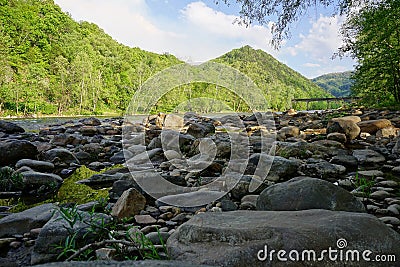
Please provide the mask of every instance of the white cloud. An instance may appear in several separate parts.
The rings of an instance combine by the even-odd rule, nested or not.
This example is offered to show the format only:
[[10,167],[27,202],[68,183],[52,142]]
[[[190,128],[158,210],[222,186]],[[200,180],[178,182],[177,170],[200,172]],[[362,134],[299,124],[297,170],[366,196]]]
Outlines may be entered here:
[[312,68],[320,67],[321,65],[320,64],[312,63],[306,63],[301,66]]
[[321,15],[317,21],[313,22],[311,27],[307,35],[300,34],[300,42],[294,46],[287,48],[288,53],[293,56],[295,56],[303,53],[307,55],[308,57],[317,61],[325,63],[329,62],[332,56],[342,44],[342,40],[339,32],[341,23],[343,19],[339,16],[329,17]]

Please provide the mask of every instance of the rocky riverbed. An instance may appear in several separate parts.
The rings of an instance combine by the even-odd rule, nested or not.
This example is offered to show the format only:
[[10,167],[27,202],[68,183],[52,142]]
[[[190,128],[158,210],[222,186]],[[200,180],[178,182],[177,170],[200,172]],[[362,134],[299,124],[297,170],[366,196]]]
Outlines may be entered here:
[[[290,251],[294,250],[313,249],[319,252],[330,247],[337,248],[338,240],[346,240],[347,248],[361,251],[371,250],[374,254],[394,255],[398,260],[375,266],[397,266],[400,255],[400,111],[353,109],[310,113],[290,111],[280,114],[257,114],[226,115],[210,118],[190,113],[180,116],[160,114],[150,116],[140,123],[126,121],[122,118],[87,118],[44,127],[37,133],[28,132],[11,122],[0,121],[0,197],[11,203],[16,200],[51,200],[68,178],[83,166],[100,173],[83,178],[78,183],[97,189],[109,188],[108,198],[78,205],[71,203],[46,203],[14,214],[12,205],[0,206],[0,266],[22,266],[69,260],[80,266],[95,264],[99,266],[115,265],[117,260],[123,265],[140,266],[281,266],[289,264],[275,259],[258,259],[258,252],[268,245],[270,249]],[[346,266],[371,266],[367,261],[347,261]],[[323,266],[343,266],[343,262],[324,259]],[[215,201],[200,203],[209,196],[216,196]],[[314,266],[315,262],[306,260],[304,266]],[[218,192],[227,188],[228,193],[218,196]],[[150,193],[147,181],[153,181]],[[233,188],[227,187],[233,179]],[[292,261],[292,266],[298,266],[298,262]],[[169,259],[174,261],[153,261]],[[160,177],[169,183],[161,182]]]

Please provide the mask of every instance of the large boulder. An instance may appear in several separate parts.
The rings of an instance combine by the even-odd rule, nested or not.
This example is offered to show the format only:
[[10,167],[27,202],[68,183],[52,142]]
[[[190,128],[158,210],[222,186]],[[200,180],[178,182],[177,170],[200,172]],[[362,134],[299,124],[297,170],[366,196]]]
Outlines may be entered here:
[[322,209],[342,211],[364,212],[365,210],[363,203],[346,190],[329,182],[320,179],[308,177],[297,177],[288,181],[270,186],[263,191],[258,198],[256,206],[258,210],[295,210]]
[[0,132],[3,132],[7,134],[22,133],[26,131],[21,127],[14,123],[2,120],[0,120]]
[[5,236],[9,236],[17,234],[23,234],[31,230],[29,229],[40,228],[49,221],[52,216],[55,206],[52,204],[42,204],[44,205],[37,206],[18,213],[14,213],[5,217],[0,219],[0,238]]
[[[190,261],[196,264],[208,264],[218,266],[337,266],[343,266],[343,261],[330,260],[326,250],[338,250],[344,252],[358,250],[361,261],[345,261],[346,266],[371,266],[371,262],[362,261],[362,253],[367,250],[372,251],[368,256],[372,259],[373,255],[384,254],[400,255],[400,235],[370,214],[339,211],[317,210],[287,211],[237,211],[217,213],[200,213],[179,227],[170,237],[167,242],[167,248],[172,259]],[[315,251],[316,259],[324,252],[325,257],[317,263],[313,261],[291,261],[287,255],[297,256],[290,250],[296,250],[301,258],[303,251]],[[282,249],[285,254],[280,253],[281,257],[285,257],[289,261],[279,261],[276,254]],[[374,266],[396,266],[385,263],[380,265],[374,262]],[[272,260],[268,257],[273,249],[275,253]],[[338,256],[338,251],[333,254]],[[313,254],[309,255],[313,260]]]
[[25,140],[19,140],[9,139],[11,140],[1,141],[0,144],[0,166],[4,166],[14,164],[21,159],[35,159],[38,154],[38,150],[36,146],[30,142]]

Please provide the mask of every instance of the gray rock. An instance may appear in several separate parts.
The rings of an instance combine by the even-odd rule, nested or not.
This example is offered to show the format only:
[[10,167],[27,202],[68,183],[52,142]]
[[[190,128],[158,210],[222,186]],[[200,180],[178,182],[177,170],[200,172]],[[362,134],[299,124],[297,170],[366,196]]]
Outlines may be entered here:
[[92,126],[96,126],[101,125],[101,121],[99,119],[92,117],[88,118],[85,118],[78,121],[85,125]]
[[[299,266],[299,262],[286,262],[278,261],[275,254],[274,261],[261,261],[256,257],[260,250],[262,257],[266,245],[268,252],[282,250],[286,251],[286,258],[290,250],[304,251],[312,249],[316,251],[316,255],[320,255],[322,250],[329,248],[338,249],[337,243],[339,239],[344,239],[348,242],[346,249],[361,251],[370,250],[377,254],[400,254],[400,235],[379,221],[375,216],[364,213],[358,213],[338,211],[318,210],[305,210],[301,211],[238,211],[218,213],[203,213],[195,215],[192,219],[179,227],[168,239],[167,246],[171,258],[177,260],[186,260],[191,261],[195,264],[210,264],[220,266]],[[337,261],[331,261],[326,257],[316,265],[315,262],[300,262],[303,266],[343,266],[343,262]],[[370,262],[347,261],[345,266],[371,266]],[[380,266],[387,266],[386,263]]]
[[346,135],[347,140],[352,140],[356,138],[360,133],[360,129],[358,125],[354,122],[346,119],[340,118],[340,120],[332,120],[328,125],[327,130],[327,134],[336,133],[342,133]]
[[126,151],[120,151],[115,153],[110,159],[110,161],[116,164],[121,164],[125,162],[125,154],[127,159],[129,159],[134,155],[128,150],[124,150]]
[[31,229],[38,228],[42,227],[46,222],[50,220],[55,207],[53,204],[44,204],[18,213],[14,213],[5,217],[0,219],[0,237],[17,234],[23,234],[30,231]]
[[42,172],[51,171],[54,169],[54,164],[50,162],[40,161],[29,159],[21,159],[15,164],[16,168],[20,168],[24,166],[30,167],[32,169],[39,172],[44,171]]
[[167,241],[170,236],[170,234],[166,232],[153,232],[146,234],[146,237],[151,241],[153,245],[161,245],[162,243],[166,244]]
[[42,185],[49,185],[53,184],[56,186],[58,186],[63,183],[63,179],[59,176],[55,174],[45,173],[35,172],[27,171],[29,172],[24,172],[22,173],[23,177],[24,186],[28,188],[31,187],[39,187]]
[[331,163],[344,166],[346,167],[346,169],[352,170],[356,170],[358,166],[358,163],[357,158],[354,157],[354,156],[342,153],[340,153],[330,159],[330,163]]
[[365,209],[363,203],[346,190],[329,182],[319,179],[307,177],[297,177],[288,181],[270,186],[261,193],[257,200],[257,204],[256,206],[258,210],[296,210],[319,209],[342,211],[365,212]]
[[385,162],[385,157],[379,153],[373,150],[367,149],[363,150],[354,150],[353,152],[353,156],[358,160],[359,164],[363,165],[372,166],[381,164]]
[[394,225],[400,225],[400,219],[399,219],[395,217],[388,216],[384,217],[380,217],[379,220],[383,221],[382,222]]
[[[45,224],[40,232],[38,237],[35,242],[31,257],[31,265],[57,260],[56,259],[61,250],[55,248],[54,246],[64,242],[67,237],[71,232],[76,233],[76,242],[87,243],[94,242],[92,233],[87,234],[89,230],[90,224],[99,225],[103,222],[106,223],[110,221],[110,217],[104,214],[96,213],[92,215],[86,212],[78,211],[82,219],[83,220],[77,220],[72,229],[68,222],[61,217],[58,210],[49,221]],[[90,222],[89,224],[84,222]]]
[[25,140],[19,140],[9,139],[11,140],[1,141],[0,144],[0,166],[5,166],[10,164],[14,164],[21,159],[35,159],[38,154],[38,150],[36,146],[30,142]]
[[44,153],[44,160],[48,161],[52,161],[56,158],[60,158],[59,159],[62,163],[66,163],[68,164],[72,163],[79,164],[79,160],[77,159],[73,153],[66,149],[55,148],[50,150],[49,150]]
[[341,174],[345,173],[346,169],[344,166],[330,163],[324,160],[309,160],[307,163],[300,166],[300,171],[304,173],[305,175],[318,178],[324,179],[328,178],[339,177]]
[[15,123],[2,120],[0,120],[0,132],[3,132],[7,134],[22,133],[26,131],[21,127],[16,124]]
[[275,157],[259,153],[257,153],[250,156],[249,161],[254,166],[259,166],[259,167],[254,174],[260,177],[264,177],[267,175],[266,179],[273,182],[281,180],[287,180],[293,177],[297,172],[298,166],[298,162],[293,160],[287,159],[279,156],[275,156]]
[[190,122],[189,127],[188,125],[187,133],[196,138],[201,138],[206,136],[211,133],[213,133],[215,132],[215,128],[212,122],[207,122],[209,123],[204,122],[200,123],[196,122]]
[[195,211],[202,207],[205,207],[208,203],[221,198],[225,195],[225,192],[211,191],[203,190],[192,192],[178,194],[174,195],[167,195],[156,200],[156,206],[164,206],[171,205],[176,206],[186,211]]
[[370,194],[370,197],[374,199],[381,200],[382,200],[386,198],[391,197],[392,195],[386,191],[382,190],[377,190],[379,191],[376,191]]

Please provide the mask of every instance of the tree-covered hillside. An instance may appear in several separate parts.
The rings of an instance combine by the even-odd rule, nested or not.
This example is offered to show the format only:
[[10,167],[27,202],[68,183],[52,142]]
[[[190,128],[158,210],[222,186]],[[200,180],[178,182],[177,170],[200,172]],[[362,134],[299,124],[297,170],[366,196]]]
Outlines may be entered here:
[[[239,49],[235,49],[214,60],[214,61],[226,64],[239,70],[249,76],[264,93],[266,98],[272,109],[277,110],[285,110],[291,107],[291,99],[296,98],[306,98],[331,97],[331,94],[326,92],[299,73],[290,68],[277,60],[269,54],[261,50],[253,50],[250,46],[246,46]],[[313,103],[313,108],[324,108],[325,103]],[[305,108],[298,106],[297,109]]]
[[169,55],[160,55],[144,51],[138,48],[130,48],[115,41],[95,24],[85,22],[77,23],[50,0],[0,0],[0,116],[9,113],[25,114],[30,113],[57,114],[65,113],[80,114],[97,114],[109,111],[114,112],[120,112],[125,109],[135,90],[152,74],[162,69],[180,62],[176,57]]
[[343,97],[350,96],[351,92],[351,87],[353,83],[353,81],[351,77],[353,73],[352,71],[345,71],[347,72],[333,73],[327,74],[319,76],[311,80],[315,83],[336,97]]
[[[75,21],[51,0],[0,0],[0,116],[14,115],[47,114],[62,115],[123,113],[134,94],[150,76],[163,69],[182,62],[170,54],[161,55],[144,51],[139,48],[130,48],[115,41],[95,24]],[[234,50],[214,60],[233,67],[246,74],[262,89],[271,108],[275,110],[284,110],[290,107],[291,98],[325,97],[330,95],[307,79],[261,50],[255,50],[248,46]],[[246,110],[245,106],[237,96],[215,85],[198,83],[183,86],[164,96],[157,105],[157,111],[172,111],[178,105],[190,98],[199,97],[218,98],[233,110]],[[211,102],[203,106],[204,111],[210,111],[215,102]],[[316,106],[313,108],[323,108],[323,106]]]

